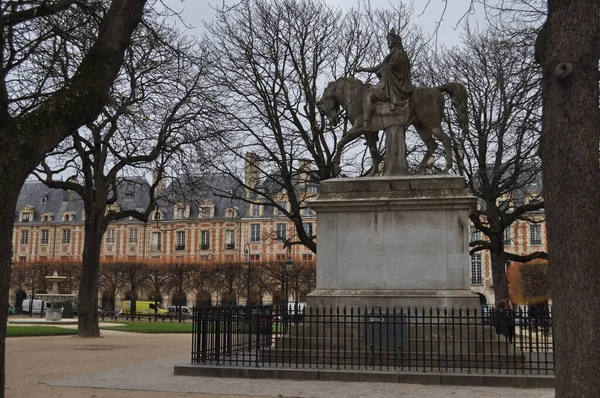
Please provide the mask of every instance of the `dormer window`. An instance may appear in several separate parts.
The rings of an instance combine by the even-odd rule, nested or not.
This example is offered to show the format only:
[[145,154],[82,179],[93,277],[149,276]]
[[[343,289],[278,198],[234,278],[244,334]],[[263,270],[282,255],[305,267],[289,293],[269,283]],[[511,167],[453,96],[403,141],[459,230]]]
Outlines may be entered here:
[[233,218],[237,217],[237,209],[232,207],[233,208],[227,208],[225,211],[225,217],[228,218]]
[[63,213],[62,220],[62,221],[67,222],[74,221],[75,219],[75,213],[73,212],[65,212],[67,213]]
[[189,218],[189,211],[190,207],[189,204],[179,203],[181,204],[176,204],[174,210],[174,218],[177,219],[184,219]]
[[159,210],[157,210],[152,213],[152,219],[158,221],[163,219],[164,217],[163,213]]
[[47,202],[49,197],[48,193],[44,193],[44,195],[42,195],[40,200],[42,204]]
[[260,205],[256,204],[252,204],[251,207],[251,216],[254,217],[259,217],[260,215]]
[[126,190],[125,196],[125,200],[133,200],[134,198],[134,192],[132,190],[128,190],[127,192]]
[[214,217],[214,212],[215,206],[213,202],[209,201],[202,201],[199,206],[198,211],[198,217],[201,218],[210,218]]
[[34,209],[32,206],[26,205],[21,208],[19,217],[19,221],[22,222],[29,222],[33,221],[34,217]]
[[118,212],[120,211],[120,207],[118,204],[114,203],[113,204],[107,205],[106,212],[109,213],[113,213]]
[[41,221],[43,222],[47,222],[55,220],[54,219],[54,215],[51,213],[44,213],[41,217]]

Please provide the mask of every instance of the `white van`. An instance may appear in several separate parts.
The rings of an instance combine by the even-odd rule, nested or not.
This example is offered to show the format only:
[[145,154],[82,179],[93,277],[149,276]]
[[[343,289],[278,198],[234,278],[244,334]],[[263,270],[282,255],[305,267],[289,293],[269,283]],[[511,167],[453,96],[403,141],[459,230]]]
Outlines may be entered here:
[[[186,306],[181,306],[181,310],[182,316],[183,319],[187,319],[192,318],[192,311]],[[168,314],[171,316],[176,316],[178,315],[176,306],[169,306],[168,309]]]
[[22,312],[27,315],[30,311],[30,307],[31,309],[32,314],[37,314],[46,313],[46,303],[41,300],[37,299],[34,299],[32,304],[30,303],[31,299],[26,299],[23,301],[22,308]]

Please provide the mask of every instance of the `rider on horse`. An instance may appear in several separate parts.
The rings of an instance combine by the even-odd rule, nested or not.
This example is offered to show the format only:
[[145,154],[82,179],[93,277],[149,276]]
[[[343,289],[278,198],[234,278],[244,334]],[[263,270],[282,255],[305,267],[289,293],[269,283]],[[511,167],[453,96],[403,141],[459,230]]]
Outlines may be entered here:
[[370,131],[371,116],[373,113],[373,103],[375,100],[390,101],[390,109],[393,113],[397,106],[401,108],[407,105],[411,94],[415,87],[412,85],[410,73],[410,63],[402,44],[401,38],[392,27],[387,36],[387,41],[390,52],[380,65],[369,68],[358,67],[357,72],[364,72],[375,73],[380,79],[379,83],[369,90],[364,99],[364,123],[361,130]]

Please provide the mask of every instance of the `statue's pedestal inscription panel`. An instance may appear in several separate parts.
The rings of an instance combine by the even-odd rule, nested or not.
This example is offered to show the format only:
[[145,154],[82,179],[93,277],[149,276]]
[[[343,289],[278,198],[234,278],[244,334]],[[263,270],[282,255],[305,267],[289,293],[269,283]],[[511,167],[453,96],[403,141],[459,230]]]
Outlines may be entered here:
[[321,192],[310,206],[317,211],[318,225],[317,288],[308,297],[308,305],[345,306],[472,306],[479,304],[477,296],[470,291],[470,273],[468,249],[469,215],[476,205],[476,199],[468,194],[463,177],[444,175],[440,176],[402,176],[328,180],[321,183]]

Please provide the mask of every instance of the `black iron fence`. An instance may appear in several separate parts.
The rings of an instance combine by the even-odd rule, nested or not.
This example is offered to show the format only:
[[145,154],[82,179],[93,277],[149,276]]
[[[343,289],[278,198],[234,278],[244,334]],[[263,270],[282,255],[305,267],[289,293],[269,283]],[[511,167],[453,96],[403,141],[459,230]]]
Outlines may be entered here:
[[451,308],[324,308],[308,307],[302,311],[270,306],[234,306],[230,307],[194,307],[193,330],[192,363],[200,364],[310,368],[468,372],[510,373],[519,374],[552,374],[554,370],[551,312],[518,308],[513,311],[496,309],[492,307],[471,309]]

